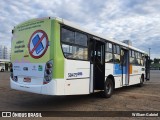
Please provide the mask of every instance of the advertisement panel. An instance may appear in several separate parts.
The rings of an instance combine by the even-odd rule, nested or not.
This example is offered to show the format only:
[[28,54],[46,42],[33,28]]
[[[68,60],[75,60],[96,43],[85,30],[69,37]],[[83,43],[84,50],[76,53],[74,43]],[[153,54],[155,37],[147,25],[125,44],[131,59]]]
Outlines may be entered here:
[[34,77],[41,76],[42,78],[44,71],[46,61],[47,63],[50,59],[50,50],[49,43],[50,45],[51,27],[51,20],[48,18],[44,18],[42,19],[36,19],[30,20],[19,25],[14,28],[13,32],[11,54],[11,61],[13,64],[13,71],[15,75],[36,76]]

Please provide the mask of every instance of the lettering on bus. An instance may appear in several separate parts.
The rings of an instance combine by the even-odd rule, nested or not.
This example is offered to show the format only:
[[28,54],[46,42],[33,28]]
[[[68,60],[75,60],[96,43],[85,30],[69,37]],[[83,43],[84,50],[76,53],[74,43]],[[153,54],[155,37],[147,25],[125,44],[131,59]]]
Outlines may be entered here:
[[15,46],[14,49],[15,49],[14,53],[20,53],[24,52],[25,45],[24,44],[24,40],[20,40],[18,41],[17,41]]
[[82,72],[79,72],[75,73],[68,73],[68,77],[70,78],[73,77],[77,77],[82,76]]

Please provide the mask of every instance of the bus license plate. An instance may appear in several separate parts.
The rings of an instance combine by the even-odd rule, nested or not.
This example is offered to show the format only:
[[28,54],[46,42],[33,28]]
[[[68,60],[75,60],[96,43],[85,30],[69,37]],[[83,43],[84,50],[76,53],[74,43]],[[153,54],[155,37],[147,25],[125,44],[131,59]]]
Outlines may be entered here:
[[24,78],[24,80],[22,81],[27,82],[31,82],[31,78]]

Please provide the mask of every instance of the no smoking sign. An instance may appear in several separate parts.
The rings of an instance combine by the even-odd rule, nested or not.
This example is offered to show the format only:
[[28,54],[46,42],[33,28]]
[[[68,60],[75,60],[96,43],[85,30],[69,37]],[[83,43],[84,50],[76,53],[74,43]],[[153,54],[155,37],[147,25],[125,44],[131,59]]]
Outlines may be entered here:
[[43,56],[47,50],[48,46],[48,37],[46,33],[42,30],[38,30],[34,32],[31,36],[29,40],[28,49],[30,54],[33,58],[37,59]]

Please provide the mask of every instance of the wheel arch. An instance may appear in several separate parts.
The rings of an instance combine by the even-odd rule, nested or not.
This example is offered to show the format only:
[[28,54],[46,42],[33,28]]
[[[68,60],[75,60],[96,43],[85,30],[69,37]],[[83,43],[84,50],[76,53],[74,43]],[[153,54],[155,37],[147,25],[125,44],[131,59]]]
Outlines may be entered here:
[[106,79],[107,81],[107,78],[111,79],[113,83],[113,87],[115,90],[115,81],[114,76],[110,74],[110,76],[109,74]]
[[143,72],[141,76],[141,77],[144,83],[145,76]]

